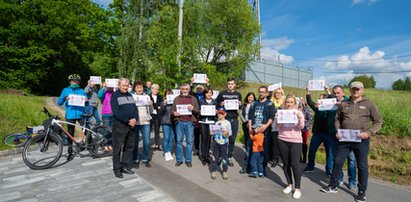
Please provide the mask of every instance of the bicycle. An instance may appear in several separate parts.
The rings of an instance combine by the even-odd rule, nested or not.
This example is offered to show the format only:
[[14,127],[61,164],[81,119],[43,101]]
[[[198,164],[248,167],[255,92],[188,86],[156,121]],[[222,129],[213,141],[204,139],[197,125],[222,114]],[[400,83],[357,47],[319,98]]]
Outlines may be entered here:
[[[61,157],[65,138],[71,139],[74,143],[73,147],[78,151],[88,150],[91,156],[97,158],[104,157],[112,154],[112,151],[103,150],[108,143],[108,138],[111,134],[111,128],[104,125],[97,126],[89,129],[89,122],[86,120],[93,115],[90,114],[86,114],[82,117],[85,118],[84,124],[79,127],[82,129],[81,139],[77,140],[73,134],[68,133],[66,129],[63,128],[64,125],[69,125],[76,126],[76,124],[60,120],[58,116],[53,116],[45,121],[45,132],[34,137],[28,140],[23,149],[22,154],[24,163],[33,170],[46,169],[54,165]],[[46,108],[44,108],[44,113],[50,114]]]
[[26,144],[28,140],[35,136],[39,134],[44,133],[44,126],[42,125],[38,126],[26,126],[26,131],[24,132],[18,132],[6,135],[3,139],[3,142],[7,145],[15,148],[22,147]]

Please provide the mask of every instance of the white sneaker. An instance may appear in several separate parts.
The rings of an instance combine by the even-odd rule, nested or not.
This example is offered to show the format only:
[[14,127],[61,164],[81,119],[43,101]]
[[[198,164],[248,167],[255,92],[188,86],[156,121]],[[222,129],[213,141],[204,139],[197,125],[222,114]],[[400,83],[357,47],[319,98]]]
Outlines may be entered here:
[[170,160],[168,154],[169,153],[165,153],[164,156],[165,161],[169,161]]
[[175,159],[173,157],[171,153],[172,152],[168,152],[169,157],[170,161]]
[[301,191],[295,191],[293,195],[293,198],[296,199],[300,199],[302,194]]
[[288,194],[292,192],[292,186],[287,186],[283,191],[284,194]]

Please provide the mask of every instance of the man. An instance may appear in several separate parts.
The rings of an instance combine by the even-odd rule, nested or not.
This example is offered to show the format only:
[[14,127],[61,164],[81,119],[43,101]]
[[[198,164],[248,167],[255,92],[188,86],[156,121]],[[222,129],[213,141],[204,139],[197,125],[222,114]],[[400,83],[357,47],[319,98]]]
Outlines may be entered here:
[[[90,81],[89,79],[88,84],[84,90],[89,100],[89,105],[90,106],[86,107],[86,111],[88,114],[92,114],[96,122],[95,121],[95,125],[100,125],[101,123],[101,115],[98,109],[98,97],[97,93],[98,91],[95,85],[96,84],[91,83],[91,79]],[[92,122],[93,117],[91,117],[87,120],[90,122]]]
[[271,129],[271,125],[274,119],[274,116],[276,112],[274,105],[268,98],[267,100],[268,92],[268,88],[265,86],[261,86],[259,89],[259,99],[252,104],[249,112],[248,121],[248,127],[250,131],[250,134],[264,133],[264,159],[263,163],[264,173],[265,175],[265,168],[267,165],[270,149],[269,150],[271,140],[270,133]]
[[[85,108],[88,104],[88,99],[86,98],[86,94],[83,89],[79,88],[79,85],[81,78],[78,74],[71,74],[68,78],[70,85],[69,87],[64,88],[58,100],[58,105],[61,106],[65,103],[65,110],[66,112],[65,117],[66,121],[75,124],[77,121],[81,125],[83,125],[85,120],[83,116],[85,113]],[[69,104],[70,95],[79,95],[84,96],[85,106],[73,106]],[[73,143],[71,139],[67,137],[68,145],[68,152],[67,161],[71,161],[74,158],[72,145]],[[75,126],[68,125],[68,134],[74,135],[75,130]]]
[[[190,85],[185,83],[180,86],[180,95],[175,98],[173,104],[172,111],[171,111],[175,118],[176,124],[177,145],[176,156],[176,162],[175,166],[178,167],[183,164],[183,141],[185,135],[186,141],[186,149],[185,162],[188,167],[192,167],[192,150],[193,142],[194,124],[196,121],[196,117],[199,113],[199,106],[196,98],[189,94],[190,90]],[[176,109],[184,106],[188,106],[188,111],[192,114],[180,114],[181,111]]]
[[[336,154],[334,161],[330,184],[328,186],[321,189],[324,193],[338,193],[338,183],[341,174],[344,161],[352,150],[353,151],[358,165],[358,194],[355,200],[361,202],[366,200],[366,192],[368,181],[368,154],[370,143],[369,137],[380,130],[382,123],[382,119],[376,106],[363,95],[364,91],[364,85],[360,82],[357,81],[350,84],[350,91],[351,95],[348,101],[342,102],[337,111],[335,121],[335,125],[336,129],[343,129],[360,130],[359,138],[361,138],[361,142],[338,142],[337,145]],[[341,136],[337,131],[336,138],[340,140]]]
[[[151,85],[152,85],[151,81],[147,81],[145,86],[144,93],[148,95],[152,94],[151,93]],[[131,89],[134,90],[136,89]]]
[[128,91],[129,84],[129,80],[122,77],[119,81],[119,90],[114,93],[111,98],[111,106],[113,114],[114,119],[112,128],[113,140],[113,169],[115,176],[119,178],[123,178],[122,173],[130,174],[134,174],[134,171],[131,170],[133,163],[132,163],[135,140],[135,136],[134,127],[139,119],[138,115],[138,111],[135,102],[132,95]]
[[228,164],[231,168],[232,167],[234,166],[233,161],[233,155],[235,143],[236,138],[239,126],[238,119],[239,116],[238,109],[232,110],[227,110],[224,106],[224,102],[227,100],[237,100],[238,102],[238,107],[242,106],[240,105],[242,98],[241,94],[237,91],[235,91],[235,87],[236,85],[235,80],[234,78],[230,78],[228,79],[227,80],[227,90],[224,91],[220,93],[219,94],[216,100],[219,106],[224,107],[226,112],[227,112],[226,119],[226,120],[230,121],[231,125],[232,134],[229,138],[228,155]]
[[[329,133],[327,137],[328,151],[326,151],[328,155],[326,162],[327,162],[326,171],[326,175],[331,175],[331,171],[333,167],[333,160],[335,156],[337,141],[335,138],[337,131],[335,127],[335,122],[336,110],[328,110],[326,116],[328,120],[328,129]],[[353,151],[351,151],[347,158],[348,178],[348,188],[352,190],[356,190],[356,160]],[[340,105],[343,101],[347,101],[349,99],[345,95],[343,87],[341,85],[337,85],[332,88],[332,95],[328,90],[327,85],[325,89],[328,93],[330,98],[336,98],[337,102],[337,105]],[[343,182],[344,173],[342,171],[339,181],[340,186]]]

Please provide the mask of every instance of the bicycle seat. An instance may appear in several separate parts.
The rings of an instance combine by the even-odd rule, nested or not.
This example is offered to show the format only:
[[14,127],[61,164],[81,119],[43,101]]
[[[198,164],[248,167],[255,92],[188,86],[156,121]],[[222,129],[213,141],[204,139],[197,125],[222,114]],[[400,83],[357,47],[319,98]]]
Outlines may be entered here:
[[93,116],[93,114],[84,114],[80,116],[83,116],[81,117],[88,118]]

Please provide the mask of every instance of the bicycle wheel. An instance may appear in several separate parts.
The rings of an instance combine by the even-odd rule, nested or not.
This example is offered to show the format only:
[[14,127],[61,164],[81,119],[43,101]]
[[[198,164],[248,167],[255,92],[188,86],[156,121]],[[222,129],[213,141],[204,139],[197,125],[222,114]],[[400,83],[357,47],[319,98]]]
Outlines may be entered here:
[[105,149],[103,148],[109,144],[109,139],[111,138],[112,132],[110,127],[103,125],[99,125],[101,126],[97,126],[90,129],[96,134],[89,132],[87,136],[87,141],[88,145],[87,147],[90,154],[94,157],[98,158],[108,156],[112,154],[112,151],[103,150]]
[[22,153],[23,160],[26,165],[32,169],[36,170],[45,169],[50,167],[54,165],[60,158],[62,154],[63,146],[62,141],[53,133],[49,133],[51,134],[47,135],[43,133],[37,135],[30,139],[24,147]]
[[14,134],[10,134],[4,137],[4,141],[3,142],[7,145],[13,147],[22,147],[26,143],[29,138],[26,134],[27,133],[12,133]]

